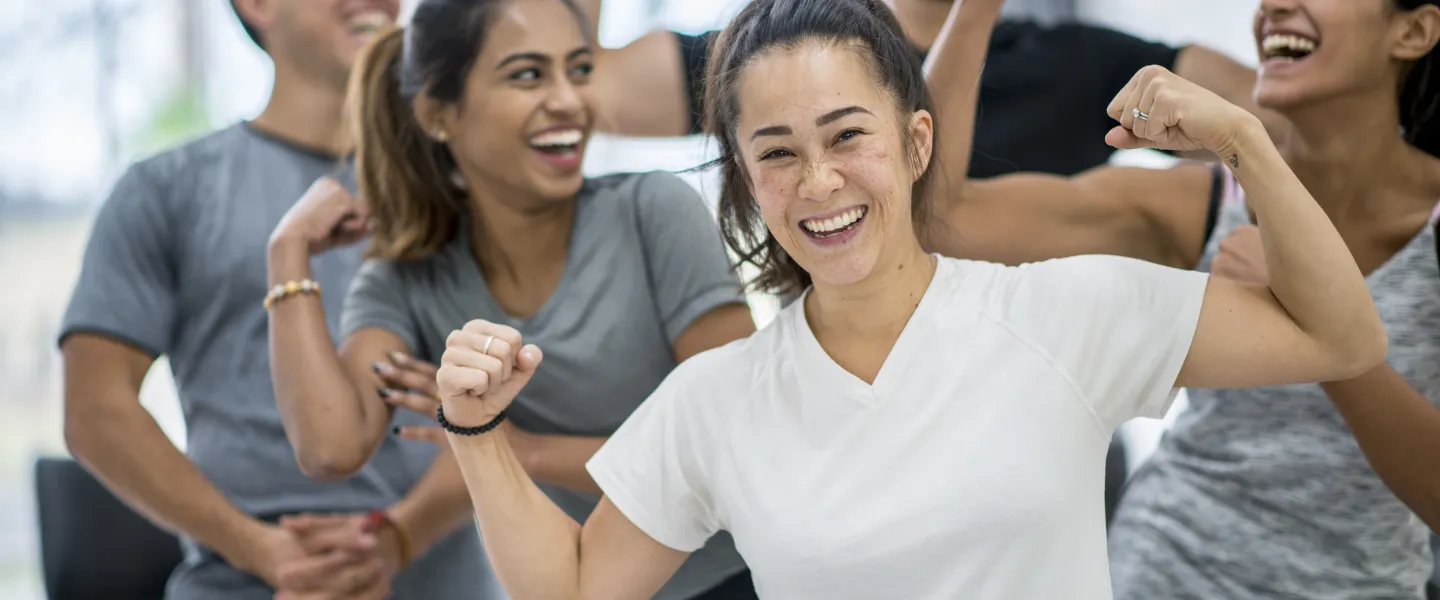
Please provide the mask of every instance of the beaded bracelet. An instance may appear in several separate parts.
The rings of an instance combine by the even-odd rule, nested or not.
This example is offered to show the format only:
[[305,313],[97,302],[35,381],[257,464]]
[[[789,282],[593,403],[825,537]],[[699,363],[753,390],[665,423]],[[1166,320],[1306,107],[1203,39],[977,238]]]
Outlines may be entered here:
[[505,420],[507,409],[502,411],[488,423],[474,427],[464,427],[458,426],[448,421],[444,414],[442,405],[436,412],[437,420],[442,429],[450,433],[463,436],[472,436],[484,434],[498,427]]
[[290,281],[283,284],[278,284],[269,290],[262,304],[268,312],[276,302],[301,293],[321,295],[321,287],[318,282],[308,279],[296,281]]

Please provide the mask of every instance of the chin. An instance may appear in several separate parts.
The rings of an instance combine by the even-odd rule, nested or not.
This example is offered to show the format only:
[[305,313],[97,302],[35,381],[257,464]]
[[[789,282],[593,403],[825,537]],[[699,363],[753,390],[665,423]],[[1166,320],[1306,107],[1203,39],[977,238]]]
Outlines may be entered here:
[[828,286],[851,286],[865,281],[873,274],[878,258],[874,252],[860,252],[839,256],[827,257],[822,259],[814,258],[807,261],[811,265],[800,264],[810,275],[813,282]]

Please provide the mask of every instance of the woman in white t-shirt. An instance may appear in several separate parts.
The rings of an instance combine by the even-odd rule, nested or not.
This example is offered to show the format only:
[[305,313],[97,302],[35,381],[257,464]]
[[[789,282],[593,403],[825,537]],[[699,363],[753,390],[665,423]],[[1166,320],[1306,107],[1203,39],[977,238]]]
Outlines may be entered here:
[[[687,556],[720,529],[731,532],[762,596],[774,598],[1109,598],[1102,490],[1104,457],[1113,428],[1133,416],[1162,416],[1177,386],[1254,386],[1338,379],[1362,373],[1382,360],[1387,340],[1364,283],[1338,232],[1285,165],[1254,116],[1183,80],[1137,76],[1121,95],[1137,99],[1135,126],[1109,136],[1118,145],[1214,150],[1235,171],[1262,223],[1271,285],[1259,288],[1121,257],[1087,256],[1014,267],[929,256],[918,241],[936,148],[927,87],[897,24],[881,0],[756,0],[744,8],[718,42],[707,109],[723,153],[722,228],[732,249],[760,270],[759,286],[806,293],[759,334],[699,355],[680,365],[588,464],[605,497],[583,527],[561,511],[531,482],[496,428],[511,400],[540,366],[541,352],[511,329],[476,320],[450,335],[438,377],[445,426],[464,472],[490,558],[514,598],[646,598],[654,592]],[[985,28],[1000,0],[967,0]]]

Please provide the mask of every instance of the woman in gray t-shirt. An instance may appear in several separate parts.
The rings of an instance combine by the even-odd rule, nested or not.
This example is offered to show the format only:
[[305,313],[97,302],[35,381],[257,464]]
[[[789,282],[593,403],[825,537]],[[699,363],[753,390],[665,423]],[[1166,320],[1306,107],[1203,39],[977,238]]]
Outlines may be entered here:
[[[418,3],[410,27],[382,35],[364,52],[351,82],[361,204],[334,181],[319,181],[275,230],[270,246],[271,359],[278,401],[300,464],[313,478],[339,478],[353,475],[383,444],[412,443],[389,437],[394,406],[413,406],[413,391],[384,389],[378,373],[412,358],[437,363],[449,333],[476,318],[509,324],[546,346],[550,362],[510,413],[508,436],[530,473],[565,512],[583,521],[599,499],[583,464],[677,364],[695,354],[749,335],[755,328],[708,208],[691,187],[672,175],[659,173],[583,178],[580,162],[595,118],[588,92],[594,55],[579,12],[570,0],[538,2],[427,0]],[[659,598],[755,598],[745,566],[727,536],[717,536],[672,579]],[[356,277],[346,299],[339,351],[330,338],[307,264],[316,252],[370,233],[370,260]],[[455,471],[457,501],[468,502]]]

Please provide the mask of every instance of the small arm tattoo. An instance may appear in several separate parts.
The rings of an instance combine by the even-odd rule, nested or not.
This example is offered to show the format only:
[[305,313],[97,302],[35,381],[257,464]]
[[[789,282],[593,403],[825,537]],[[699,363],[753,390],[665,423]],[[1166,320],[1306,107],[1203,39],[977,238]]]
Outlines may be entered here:
[[1238,153],[1236,153],[1229,158],[1229,162],[1233,170],[1234,169],[1238,169],[1240,164]]

